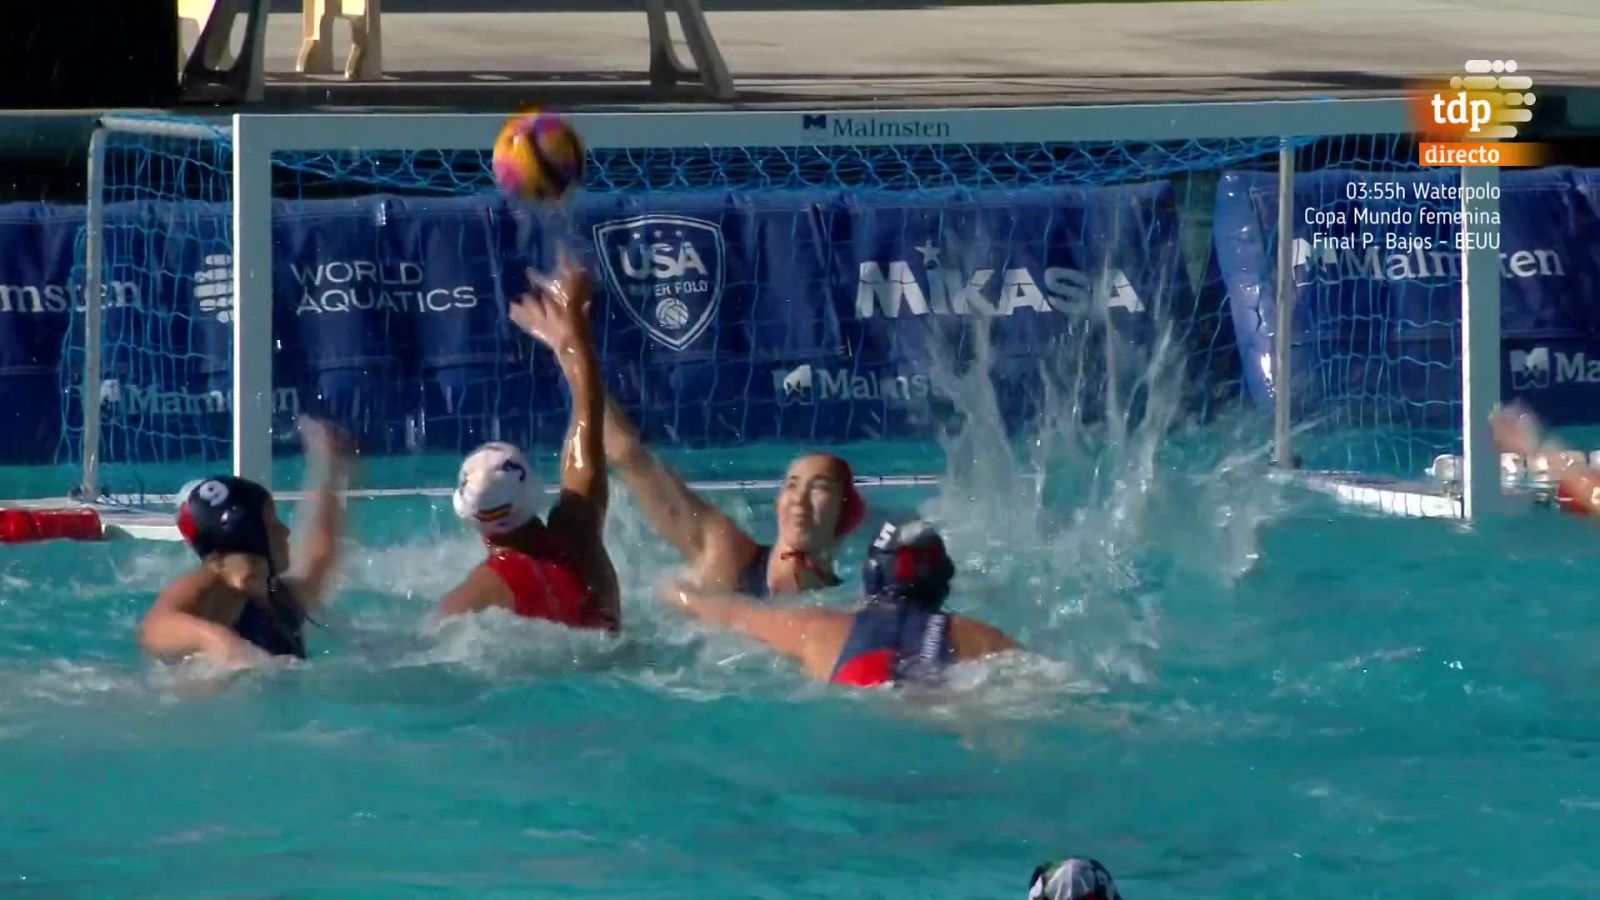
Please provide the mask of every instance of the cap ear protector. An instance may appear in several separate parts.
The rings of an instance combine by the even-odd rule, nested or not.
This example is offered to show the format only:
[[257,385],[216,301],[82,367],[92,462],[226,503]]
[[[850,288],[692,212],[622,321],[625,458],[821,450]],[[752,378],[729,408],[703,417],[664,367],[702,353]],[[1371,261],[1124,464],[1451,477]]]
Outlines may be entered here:
[[264,513],[272,498],[269,490],[254,482],[233,476],[219,475],[191,482],[180,491],[177,513],[178,530],[199,557],[204,558],[216,553],[242,553],[262,557],[271,562],[271,546]]
[[955,573],[954,565],[939,534],[924,522],[901,527],[885,522],[870,548],[863,569],[863,586],[866,597],[911,602],[929,609],[939,609],[948,596],[950,583]]

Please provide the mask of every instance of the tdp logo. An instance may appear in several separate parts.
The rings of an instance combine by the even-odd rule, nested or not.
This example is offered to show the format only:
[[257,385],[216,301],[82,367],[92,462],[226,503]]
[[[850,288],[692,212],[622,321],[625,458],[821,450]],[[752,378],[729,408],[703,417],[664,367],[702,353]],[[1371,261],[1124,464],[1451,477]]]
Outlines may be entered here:
[[688,348],[710,325],[719,310],[724,281],[724,240],[719,224],[686,216],[654,215],[602,223],[594,228],[594,239],[605,277],[627,314],[655,341],[678,352]]
[[1546,389],[1553,384],[1600,384],[1600,359],[1590,360],[1582,350],[1570,354],[1557,351],[1553,353],[1548,347],[1535,347],[1527,351],[1517,350],[1510,351],[1508,360],[1513,390],[1521,391]]
[[1448,81],[1448,90],[1426,90],[1419,98],[1421,105],[1417,112],[1424,132],[1431,137],[1455,140],[1473,139],[1482,140],[1511,139],[1517,137],[1519,124],[1531,122],[1536,101],[1531,76],[1520,74],[1517,60],[1472,59],[1465,62],[1462,74],[1453,75]]

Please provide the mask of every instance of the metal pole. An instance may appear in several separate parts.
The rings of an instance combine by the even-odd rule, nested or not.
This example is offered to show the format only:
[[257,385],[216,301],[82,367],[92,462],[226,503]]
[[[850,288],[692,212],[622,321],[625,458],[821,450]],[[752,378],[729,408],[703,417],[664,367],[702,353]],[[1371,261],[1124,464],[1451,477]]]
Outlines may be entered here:
[[1296,290],[1293,274],[1293,229],[1295,153],[1292,143],[1285,141],[1279,153],[1279,193],[1275,298],[1276,312],[1272,382],[1274,401],[1274,464],[1282,468],[1296,468],[1291,439],[1291,351],[1293,339],[1293,314],[1296,298]]
[[232,438],[233,474],[270,488],[272,476],[273,325],[271,147],[261,136],[272,128],[272,117],[256,117],[235,115],[233,157],[233,421]]
[[1465,167],[1461,170],[1463,222],[1458,233],[1463,249],[1462,271],[1463,485],[1463,516],[1470,521],[1488,516],[1500,494],[1499,466],[1490,423],[1491,410],[1501,399],[1501,267],[1498,226],[1473,224],[1474,218],[1487,218],[1499,211],[1499,171],[1496,167]]
[[99,495],[98,469],[100,462],[103,314],[104,275],[105,145],[108,131],[98,124],[90,139],[87,178],[87,207],[84,296],[85,316],[83,381],[80,388],[83,422],[82,449],[83,472],[80,495],[84,500],[93,502]]

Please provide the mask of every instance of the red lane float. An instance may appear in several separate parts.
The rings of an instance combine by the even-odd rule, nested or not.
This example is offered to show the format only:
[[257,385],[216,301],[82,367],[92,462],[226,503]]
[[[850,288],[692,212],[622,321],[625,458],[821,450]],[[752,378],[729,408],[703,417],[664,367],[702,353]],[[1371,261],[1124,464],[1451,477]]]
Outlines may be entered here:
[[0,544],[17,544],[59,539],[87,541],[96,541],[104,539],[103,523],[94,509],[0,509]]

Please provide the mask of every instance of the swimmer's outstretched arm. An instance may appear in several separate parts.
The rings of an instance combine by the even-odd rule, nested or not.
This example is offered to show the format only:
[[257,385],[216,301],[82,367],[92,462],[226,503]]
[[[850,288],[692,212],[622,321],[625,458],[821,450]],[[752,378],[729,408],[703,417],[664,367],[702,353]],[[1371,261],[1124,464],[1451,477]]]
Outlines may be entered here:
[[294,571],[287,577],[292,581],[295,595],[310,614],[322,609],[329,587],[341,561],[345,518],[344,501],[339,495],[347,486],[352,453],[348,436],[331,424],[309,417],[302,417],[300,423],[303,444],[314,474],[315,484],[311,494],[312,512],[308,529],[303,533],[302,546],[294,555]]
[[617,468],[631,492],[638,500],[655,529],[695,567],[703,568],[709,559],[727,559],[731,569],[738,570],[756,551],[756,544],[732,520],[691,490],[678,473],[658,459],[643,443],[636,428],[616,400],[606,393],[604,414],[605,450],[609,464]]
[[229,629],[192,614],[191,610],[204,593],[207,579],[203,573],[192,573],[179,579],[163,590],[143,621],[139,634],[139,646],[147,653],[169,661],[193,655],[200,655],[217,664],[231,667],[251,664],[264,655]]
[[755,602],[738,594],[704,591],[686,583],[678,582],[664,585],[660,592],[671,604],[706,625],[743,634],[802,664],[810,674],[822,678],[830,670],[849,625],[849,618],[834,611],[818,608],[772,606]]

